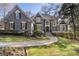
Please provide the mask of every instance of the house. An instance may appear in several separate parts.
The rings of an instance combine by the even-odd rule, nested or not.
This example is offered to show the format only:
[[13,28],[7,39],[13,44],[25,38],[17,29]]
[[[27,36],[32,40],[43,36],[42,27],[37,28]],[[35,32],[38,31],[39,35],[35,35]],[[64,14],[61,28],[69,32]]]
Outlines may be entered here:
[[43,33],[49,32],[50,33],[60,31],[67,31],[67,24],[63,21],[58,22],[60,21],[58,21],[59,17],[56,17],[44,14],[37,13],[36,15],[31,18],[26,15],[23,10],[20,9],[19,6],[16,5],[12,10],[8,12],[8,14],[4,17],[3,21],[4,25],[4,30],[9,31],[11,31],[13,33],[18,33],[25,32],[25,31],[31,34],[33,33],[35,29],[34,28],[35,23],[38,27],[39,28],[39,32],[40,31]]
[[9,13],[5,16],[4,20],[5,26],[5,30],[10,31],[12,31],[18,33],[26,31],[29,33],[32,33],[33,32],[33,28],[31,27],[33,27],[33,23],[32,19],[27,16],[24,12],[24,11],[19,8],[20,7],[16,5],[12,10],[8,12]]
[[0,24],[0,30],[6,30],[4,29],[5,25],[4,27],[4,22],[1,21]]
[[31,18],[34,20],[35,24],[37,24],[38,27],[42,33],[51,32],[49,33],[56,32],[60,32],[58,31],[64,32],[62,31],[67,31],[67,25],[64,20],[59,21],[61,22],[57,21],[60,19],[57,17],[56,17],[44,14],[37,13],[35,16],[36,17]]
[[68,29],[67,30],[67,25],[65,21],[63,20],[62,20],[59,25],[60,29],[60,31],[67,31]]

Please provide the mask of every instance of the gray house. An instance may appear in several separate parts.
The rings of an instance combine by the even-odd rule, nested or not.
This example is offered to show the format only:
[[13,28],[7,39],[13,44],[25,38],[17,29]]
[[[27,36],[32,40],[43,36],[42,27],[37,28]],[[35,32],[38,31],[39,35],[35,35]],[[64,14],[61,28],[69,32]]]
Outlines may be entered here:
[[37,13],[36,15],[31,18],[26,15],[23,10],[20,9],[19,6],[16,5],[12,10],[8,12],[8,14],[4,17],[3,22],[2,24],[4,23],[4,25],[2,25],[1,24],[1,29],[0,30],[2,30],[3,28],[2,27],[4,27],[4,29],[4,30],[13,32],[14,34],[14,32],[17,33],[25,32],[25,31],[29,33],[33,33],[35,29],[34,30],[34,25],[35,23],[38,27],[40,32],[41,31],[43,33],[49,32],[50,33],[54,32],[67,31],[67,25],[65,21],[64,20],[62,21],[58,21],[59,19],[59,17],[56,17],[44,14]]
[[5,17],[4,19],[5,29],[5,30],[9,30],[10,32],[10,30],[18,33],[25,31],[29,32],[27,33],[32,33],[33,31],[33,23],[32,19],[27,16],[24,12],[25,11],[21,10],[17,5],[9,12],[8,13]]
[[44,14],[37,13],[36,16],[33,17],[32,19],[33,19],[35,23],[33,24],[37,24],[38,27],[42,33],[51,32],[51,33],[54,32],[63,32],[67,31],[67,25],[64,20],[60,21],[58,21],[59,19],[60,18],[56,17]]

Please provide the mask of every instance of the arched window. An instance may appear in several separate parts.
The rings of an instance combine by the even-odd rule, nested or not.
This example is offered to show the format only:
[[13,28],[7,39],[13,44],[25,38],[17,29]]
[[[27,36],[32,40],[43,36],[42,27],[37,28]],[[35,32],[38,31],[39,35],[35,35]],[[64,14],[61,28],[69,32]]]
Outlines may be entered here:
[[16,19],[20,19],[21,18],[21,14],[19,10],[16,10],[15,15]]
[[49,21],[46,21],[46,25],[50,25]]

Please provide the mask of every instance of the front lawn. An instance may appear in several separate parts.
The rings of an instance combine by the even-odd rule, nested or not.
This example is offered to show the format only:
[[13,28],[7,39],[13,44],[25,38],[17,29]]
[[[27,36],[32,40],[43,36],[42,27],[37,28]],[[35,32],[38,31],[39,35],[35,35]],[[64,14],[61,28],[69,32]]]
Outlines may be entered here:
[[36,40],[34,41],[43,40],[48,40],[48,37],[47,36],[35,37],[29,37],[25,36],[27,37],[23,36],[17,36],[7,35],[3,35],[5,36],[0,36],[0,42],[19,42],[28,41],[32,41]]
[[[59,41],[50,45],[46,46],[32,47],[27,47],[26,50],[29,56],[79,56],[79,41],[67,39],[62,37],[58,37],[59,39]],[[23,37],[19,36],[8,36],[2,37],[1,35],[0,40],[1,41],[10,42],[21,41],[28,41],[32,39],[32,40],[48,40],[46,38],[48,37],[40,37],[38,38],[40,39],[35,39],[31,37],[24,37],[22,36]],[[18,52],[18,55],[24,55],[23,48],[22,47],[20,48],[16,48],[12,47],[14,48],[9,48],[9,50],[6,46],[6,50],[5,48],[6,52],[6,54],[10,55],[13,54],[13,55],[17,55]],[[1,47],[0,50],[2,53],[4,55],[3,53],[5,52],[2,52],[3,50]],[[6,40],[1,40],[1,38],[5,39]],[[44,39],[41,39],[39,38],[43,38]],[[28,38],[32,38],[30,39]],[[8,40],[9,41],[7,41],[7,40]],[[13,53],[13,51],[14,51],[14,52]],[[10,53],[11,51],[11,54]]]
[[79,50],[79,42],[75,41],[74,41],[60,37],[59,36],[59,41],[57,43],[46,46],[36,47],[32,47],[27,50],[28,51],[28,55],[35,56],[60,56],[58,55],[63,56],[68,56],[79,55],[79,51],[77,52],[78,51],[74,51],[78,48]]

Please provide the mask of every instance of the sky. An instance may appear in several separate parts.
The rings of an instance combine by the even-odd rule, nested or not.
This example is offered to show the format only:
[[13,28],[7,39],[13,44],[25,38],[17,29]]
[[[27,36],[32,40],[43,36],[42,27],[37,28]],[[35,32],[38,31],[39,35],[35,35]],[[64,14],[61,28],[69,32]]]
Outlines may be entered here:
[[[45,3],[17,3],[18,6],[25,12],[29,11],[33,12],[31,13],[34,14],[34,15],[39,12],[40,12],[42,7],[49,4]],[[5,5],[7,6],[8,4],[8,7],[6,7],[6,14],[7,14],[7,12],[11,11],[11,10],[16,4],[14,3],[9,3]],[[3,5],[5,4],[1,4],[0,2],[0,6]],[[1,13],[0,11],[0,18],[2,14]],[[2,11],[2,13],[3,13],[3,12]]]
[[35,14],[40,11],[43,5],[46,5],[42,3],[21,3],[19,4],[18,4],[21,9],[25,11],[30,11],[34,14]]
[[[46,5],[46,3],[17,3],[17,4],[25,13],[26,11],[31,11],[32,12],[32,14],[35,14],[41,10],[42,6]],[[10,6],[6,7],[6,11],[7,11],[6,14],[7,14],[8,11],[10,11],[16,5],[15,3],[10,3],[8,4]],[[0,3],[0,7],[2,4]],[[0,14],[0,17],[2,14]],[[7,4],[6,5],[7,5]],[[1,13],[1,12],[0,12]],[[2,13],[3,13],[3,12]]]

